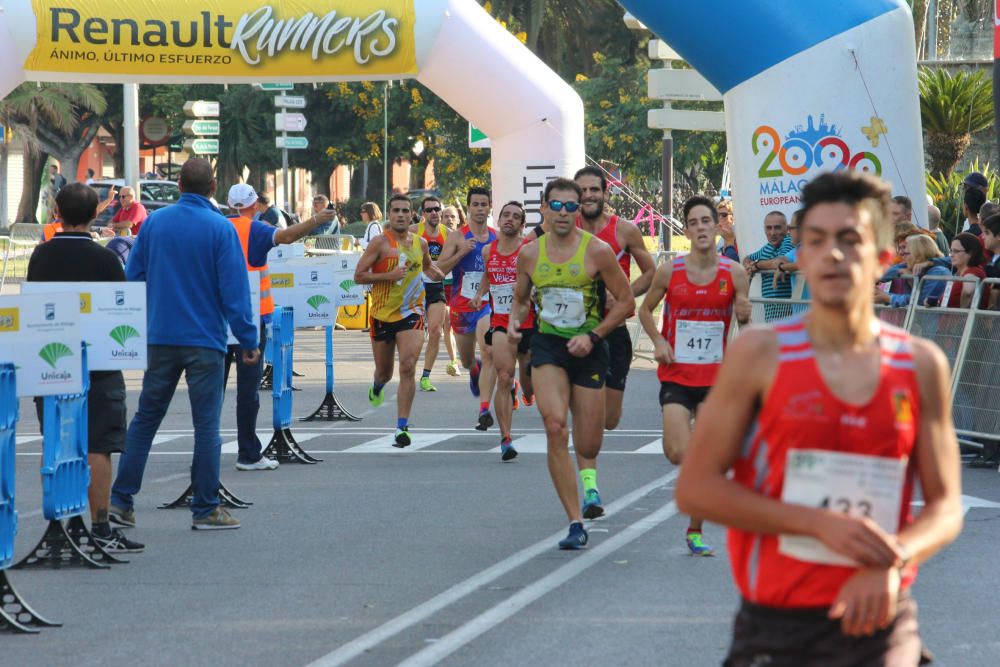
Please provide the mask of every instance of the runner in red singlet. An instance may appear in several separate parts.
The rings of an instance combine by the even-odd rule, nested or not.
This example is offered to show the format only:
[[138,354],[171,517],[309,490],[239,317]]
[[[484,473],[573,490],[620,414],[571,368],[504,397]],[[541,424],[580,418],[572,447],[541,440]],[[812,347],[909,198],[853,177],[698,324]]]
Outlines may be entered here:
[[497,375],[494,405],[501,434],[501,460],[506,462],[514,459],[518,455],[512,444],[511,429],[517,388],[514,378],[515,364],[519,364],[521,381],[527,396],[533,393],[529,372],[530,344],[535,326],[533,310],[529,309],[527,317],[519,328],[522,339],[515,345],[508,344],[507,334],[517,275],[517,257],[525,242],[522,237],[525,215],[523,205],[517,201],[504,204],[498,218],[499,237],[481,251],[486,266],[483,280],[471,304],[474,309],[478,309],[484,297],[489,294],[491,305],[491,323],[485,337],[486,345],[491,348],[491,356]]
[[[717,211],[711,199],[696,195],[684,203],[685,234],[691,242],[691,253],[660,265],[640,310],[640,319],[655,348],[655,358],[659,363],[657,375],[661,383],[659,399],[662,410],[664,454],[672,464],[680,465],[689,445],[692,419],[713,384],[725,351],[733,313],[741,324],[747,323],[750,315],[749,280],[745,270],[739,264],[717,254],[715,245],[719,227]],[[692,514],[686,534],[686,543],[690,553],[696,556],[713,556],[714,550],[703,542],[702,519]],[[657,329],[653,312],[662,301],[664,305],[662,329]]]
[[[821,175],[802,189],[800,266],[812,293],[811,309],[772,326],[746,331],[732,344],[704,410],[719,418],[699,420],[676,488],[679,508],[728,526],[733,575],[743,599],[726,665],[915,666],[923,661],[915,605],[907,593],[916,567],[958,536],[962,523],[959,452],[951,419],[948,364],[937,346],[880,322],[874,313],[872,285],[891,258],[890,188],[873,177],[843,170]],[[925,504],[915,520],[909,514],[913,480],[918,479]]]

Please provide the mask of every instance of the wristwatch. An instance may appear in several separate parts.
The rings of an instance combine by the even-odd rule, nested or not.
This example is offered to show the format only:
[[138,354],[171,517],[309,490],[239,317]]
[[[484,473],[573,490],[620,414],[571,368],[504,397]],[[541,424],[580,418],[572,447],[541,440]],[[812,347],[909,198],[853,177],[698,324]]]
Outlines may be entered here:
[[589,331],[587,334],[593,346],[596,346],[602,339],[600,336],[592,331]]

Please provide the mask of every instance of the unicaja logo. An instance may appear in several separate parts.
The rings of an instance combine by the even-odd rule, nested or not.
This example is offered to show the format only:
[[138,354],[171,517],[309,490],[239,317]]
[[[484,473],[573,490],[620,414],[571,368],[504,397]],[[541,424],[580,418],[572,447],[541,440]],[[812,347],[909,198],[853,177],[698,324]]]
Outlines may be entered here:
[[320,308],[322,305],[330,303],[329,298],[323,295],[314,295],[307,300],[307,304],[311,307],[316,314],[310,313],[309,316],[313,317],[320,313]]
[[[59,359],[66,357],[73,356],[73,352],[68,346],[63,343],[47,343],[39,352],[38,356],[52,368],[55,369]],[[43,378],[50,379],[44,375],[49,375],[44,373]]]
[[140,337],[139,332],[133,327],[129,325],[119,325],[109,332],[109,336],[119,345],[121,349],[112,349],[112,358],[123,358],[134,359],[138,357],[138,352],[134,350],[126,350],[126,342],[131,339]]

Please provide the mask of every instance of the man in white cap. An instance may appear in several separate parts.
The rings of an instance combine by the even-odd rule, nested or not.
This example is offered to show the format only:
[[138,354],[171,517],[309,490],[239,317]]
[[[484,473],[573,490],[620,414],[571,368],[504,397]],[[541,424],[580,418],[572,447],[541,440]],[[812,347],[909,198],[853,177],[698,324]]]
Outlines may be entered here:
[[[241,471],[274,470],[279,462],[263,457],[262,444],[256,434],[256,425],[259,408],[258,390],[263,370],[263,352],[266,342],[266,323],[270,321],[274,308],[267,262],[267,252],[277,245],[294,243],[318,227],[329,224],[335,212],[329,209],[320,210],[310,219],[284,229],[277,229],[259,220],[252,220],[258,198],[254,189],[249,184],[236,184],[231,187],[228,196],[228,204],[238,212],[229,219],[235,226],[249,271],[258,273],[260,281],[260,357],[255,365],[237,364],[237,407],[238,453],[236,468]],[[226,357],[224,387],[233,360],[239,358],[239,345],[230,346]]]

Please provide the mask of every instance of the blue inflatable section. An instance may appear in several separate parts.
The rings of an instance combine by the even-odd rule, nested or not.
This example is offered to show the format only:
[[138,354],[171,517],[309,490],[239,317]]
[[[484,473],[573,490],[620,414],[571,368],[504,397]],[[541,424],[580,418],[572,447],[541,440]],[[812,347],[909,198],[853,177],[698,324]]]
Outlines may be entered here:
[[90,471],[88,463],[88,403],[89,379],[86,355],[86,343],[82,348],[83,391],[79,394],[48,396],[44,397],[43,424],[43,451],[41,472],[43,497],[43,515],[48,520],[59,520],[69,518],[83,513],[87,506]]
[[777,64],[828,39],[891,11],[907,6],[903,0],[840,0],[836,2],[820,2],[813,0],[722,0],[695,2],[688,0],[619,0],[620,4],[668,44],[703,76],[723,93]]
[[0,364],[0,570],[8,567],[12,561],[14,550],[14,539],[17,528],[17,513],[15,508],[15,436],[18,417],[18,400],[16,394],[15,371],[13,363]]
[[292,387],[293,365],[294,323],[294,311],[292,307],[275,308],[274,316],[272,321],[273,333],[270,344],[272,345],[272,373],[273,425],[275,430],[282,430],[290,428],[292,420]]

